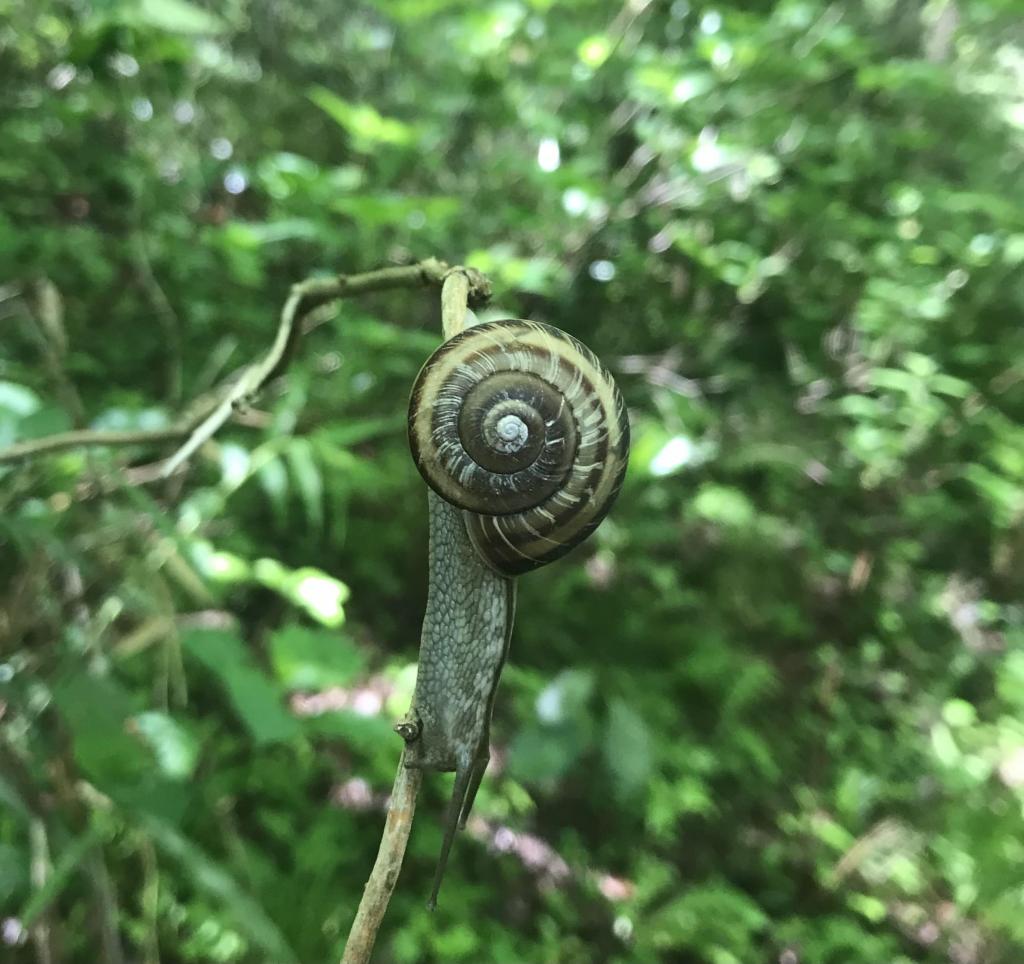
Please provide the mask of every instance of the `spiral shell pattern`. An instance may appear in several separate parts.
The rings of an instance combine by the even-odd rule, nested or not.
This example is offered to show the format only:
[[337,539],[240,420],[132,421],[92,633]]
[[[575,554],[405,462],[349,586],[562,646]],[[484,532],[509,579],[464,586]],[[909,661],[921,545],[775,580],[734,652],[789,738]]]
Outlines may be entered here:
[[409,413],[409,437],[414,460],[426,483],[446,501],[464,510],[468,533],[478,552],[495,570],[515,576],[560,557],[592,533],[612,506],[620,488],[628,461],[629,429],[623,400],[612,378],[590,350],[562,330],[528,320],[502,320],[478,324],[444,343],[426,362],[413,385]]

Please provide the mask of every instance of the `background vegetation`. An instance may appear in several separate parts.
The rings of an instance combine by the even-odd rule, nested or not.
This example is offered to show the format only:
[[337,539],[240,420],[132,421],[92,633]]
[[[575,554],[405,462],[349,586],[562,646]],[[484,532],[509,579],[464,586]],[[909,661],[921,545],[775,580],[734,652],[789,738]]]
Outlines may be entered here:
[[[377,949],[380,962],[707,962],[711,964],[1002,964],[1024,956],[1024,535],[1024,152],[1024,36],[1014,0],[783,0],[779,3],[556,0],[302,2],[163,0],[0,0],[0,447],[74,427],[157,428],[269,344],[289,284],[320,272],[351,272],[433,256],[481,267],[496,283],[495,313],[549,321],[584,339],[619,375],[636,441],[619,507],[585,548],[521,583],[520,615],[494,724],[495,760],[433,916],[423,906],[439,843],[446,778],[427,781],[406,867]],[[389,725],[408,707],[425,590],[426,500],[404,440],[404,395],[438,335],[436,294],[395,293],[348,303],[318,320],[286,376],[169,483],[146,470],[170,445],[65,452],[0,467],[0,950],[7,962],[322,962],[337,958],[373,856],[400,746]]]

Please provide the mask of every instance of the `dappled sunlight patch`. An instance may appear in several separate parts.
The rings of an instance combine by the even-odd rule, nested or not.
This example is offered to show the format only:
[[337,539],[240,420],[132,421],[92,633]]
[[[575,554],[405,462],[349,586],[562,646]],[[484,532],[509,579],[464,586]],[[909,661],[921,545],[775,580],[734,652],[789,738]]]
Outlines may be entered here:
[[296,573],[292,584],[295,601],[303,605],[310,614],[327,625],[338,625],[345,619],[342,605],[348,594],[347,588],[339,581],[325,574],[305,572]]
[[242,558],[230,552],[215,549],[212,543],[205,540],[197,539],[190,541],[188,547],[190,559],[200,574],[212,580],[226,583],[242,581],[249,578],[251,571],[249,564]]
[[214,548],[209,541],[197,539],[190,542],[190,556],[200,574],[213,582],[228,585],[256,583],[276,591],[321,624],[331,627],[341,626],[345,620],[344,605],[350,594],[348,587],[341,581],[314,567],[288,568],[277,560],[262,558],[251,563],[234,553]]
[[137,715],[130,721],[133,728],[153,750],[161,771],[167,776],[174,779],[184,779],[192,775],[198,760],[199,744],[195,737],[183,723],[166,713],[152,711]]
[[632,426],[630,473],[643,472],[654,478],[661,478],[673,475],[682,471],[696,468],[714,458],[717,453],[717,444],[709,439],[699,439],[683,432],[671,433],[658,421],[640,418]]
[[313,567],[305,567],[291,571],[277,561],[270,559],[260,559],[254,564],[253,575],[257,581],[283,595],[318,621],[332,627],[341,625],[345,620],[343,606],[349,595],[348,587],[340,581]]
[[694,446],[692,440],[686,436],[676,435],[669,439],[656,453],[649,463],[650,474],[656,477],[667,475],[688,464],[694,456]]

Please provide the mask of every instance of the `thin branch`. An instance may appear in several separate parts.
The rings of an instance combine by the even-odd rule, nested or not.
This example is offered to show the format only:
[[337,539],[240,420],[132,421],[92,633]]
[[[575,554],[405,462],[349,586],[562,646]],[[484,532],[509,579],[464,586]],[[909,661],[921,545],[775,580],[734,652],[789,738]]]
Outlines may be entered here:
[[441,295],[442,330],[445,340],[463,331],[467,308],[469,285],[469,280],[464,271],[453,270],[449,273],[444,282]]
[[[46,827],[42,820],[37,817],[30,822],[31,859],[30,866],[30,877],[33,891],[37,893],[45,887],[52,871]],[[53,920],[49,910],[45,908],[31,926],[31,932],[39,964],[55,964],[56,959],[53,943]]]
[[[406,767],[404,751],[399,764],[377,857],[364,891],[349,933],[341,964],[368,964],[380,926],[387,910],[402,864],[411,828],[422,771]],[[490,283],[484,276],[472,269],[456,267],[444,273],[441,292],[442,328],[445,339],[453,337],[464,329],[468,304],[478,306],[486,303],[490,296]]]
[[67,353],[68,343],[64,322],[63,300],[60,291],[50,279],[44,277],[35,283],[30,305],[25,307],[35,329],[42,353],[45,366],[63,405],[71,415],[74,427],[81,427],[85,422],[85,409],[77,390],[64,367],[64,360]]
[[416,799],[422,777],[422,770],[405,767],[404,751],[399,763],[376,861],[367,882],[348,937],[341,964],[366,964],[370,960],[377,934],[386,912],[401,869],[415,811]]
[[98,846],[86,859],[84,867],[92,885],[95,914],[93,925],[98,933],[104,964],[124,964],[125,958],[118,928],[118,923],[120,916],[116,893],[113,885],[102,849]]
[[477,270],[460,266],[449,269],[444,278],[441,295],[442,331],[446,340],[461,332],[466,326],[466,315],[467,307],[477,307],[487,303],[491,296],[491,288],[489,280]]
[[110,447],[130,445],[147,445],[178,440],[188,435],[191,430],[191,423],[152,430],[120,431],[88,430],[69,431],[14,444],[0,451],[0,464],[10,463],[69,449],[92,447]]
[[[441,285],[442,330],[446,339],[465,329],[467,307],[486,305],[491,293],[489,280],[473,268],[452,267],[432,257],[415,265],[382,269],[358,275],[309,280],[293,286],[283,307],[275,340],[266,355],[231,377],[201,405],[192,404],[193,415],[184,417],[179,424],[155,431],[114,432],[76,431],[20,443],[0,451],[0,464],[76,447],[128,445],[172,441],[188,436],[184,445],[161,465],[160,476],[170,476],[242,406],[250,401],[272,378],[288,366],[302,333],[304,320],[326,304],[343,297],[377,291],[431,285]],[[341,964],[367,964],[398,878],[410,833],[422,771],[405,767],[404,753],[399,763],[378,854],[351,927]],[[144,481],[152,480],[148,471]]]
[[244,369],[230,387],[211,414],[196,427],[187,441],[165,464],[164,473],[169,475],[220,429],[237,407],[248,403],[269,380],[287,367],[301,333],[301,318],[327,302],[344,297],[375,291],[442,283],[449,267],[433,257],[414,265],[380,269],[358,275],[311,279],[293,286],[282,310],[280,321],[273,345],[263,358]]
[[[163,476],[168,477],[224,425],[238,408],[248,403],[268,382],[288,366],[302,333],[302,321],[315,309],[340,298],[372,292],[442,284],[450,269],[448,265],[433,257],[412,265],[384,268],[360,274],[308,279],[293,286],[282,310],[279,326],[272,346],[262,359],[243,368],[195,406],[175,424],[160,429],[139,431],[73,431],[18,443],[0,450],[0,465],[76,448],[159,444],[188,438],[184,445],[163,464]],[[489,286],[483,276],[471,269],[453,269],[465,274],[470,280],[469,303],[484,303],[489,295]]]

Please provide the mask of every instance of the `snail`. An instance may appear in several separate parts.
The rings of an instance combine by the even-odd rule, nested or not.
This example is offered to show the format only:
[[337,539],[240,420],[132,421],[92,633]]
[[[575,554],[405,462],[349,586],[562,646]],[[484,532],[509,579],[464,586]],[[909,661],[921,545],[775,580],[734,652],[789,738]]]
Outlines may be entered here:
[[456,772],[429,907],[434,908],[456,828],[464,827],[489,759],[489,728],[497,685],[507,655],[514,614],[516,577],[562,556],[596,530],[618,494],[628,461],[629,429],[624,403],[613,379],[590,350],[560,329],[524,319],[478,323],[443,343],[425,363],[413,385],[409,411],[409,441],[416,466],[427,483],[430,519],[428,597],[422,633],[418,674],[410,715],[395,727],[406,742],[406,766]]

